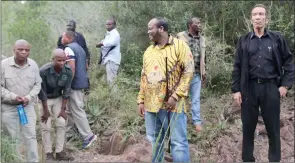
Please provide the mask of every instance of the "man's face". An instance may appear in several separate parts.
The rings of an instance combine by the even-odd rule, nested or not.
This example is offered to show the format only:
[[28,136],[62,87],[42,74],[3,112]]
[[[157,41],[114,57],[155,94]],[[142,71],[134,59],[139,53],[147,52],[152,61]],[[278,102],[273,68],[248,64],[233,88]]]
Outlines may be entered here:
[[193,22],[190,26],[191,29],[195,32],[201,32],[202,28],[201,25],[201,21],[198,19],[193,19]]
[[163,32],[163,26],[162,28],[158,28],[157,25],[158,22],[155,19],[151,20],[148,24],[148,31],[149,39],[154,42],[157,42],[161,37],[161,32]]
[[267,23],[266,10],[264,8],[260,7],[257,7],[253,9],[251,13],[251,22],[253,26],[254,29],[259,29],[264,28]]
[[61,69],[64,67],[66,60],[66,56],[63,52],[63,54],[58,55],[53,58],[53,61],[54,67]]
[[71,31],[75,31],[75,26],[73,22],[69,22],[67,25],[67,30]]
[[112,31],[110,30],[114,29],[114,24],[112,20],[108,20],[106,23],[106,27],[107,31]]
[[66,35],[65,32],[62,36],[62,40],[61,41],[63,45],[67,45],[69,43],[69,39]]
[[28,57],[30,53],[30,45],[27,43],[23,43],[25,42],[16,44],[13,50],[14,50],[14,52],[16,60],[21,61],[25,61]]

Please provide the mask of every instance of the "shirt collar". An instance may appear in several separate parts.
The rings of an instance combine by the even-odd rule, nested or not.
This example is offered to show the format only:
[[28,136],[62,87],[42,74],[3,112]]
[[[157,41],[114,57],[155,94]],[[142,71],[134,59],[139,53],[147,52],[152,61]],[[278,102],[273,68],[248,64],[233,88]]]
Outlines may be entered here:
[[[53,63],[50,67],[50,74],[56,73],[57,74],[55,70],[54,69]],[[61,71],[62,73],[66,72],[65,67],[65,65]]]
[[[9,61],[9,65],[12,66],[20,67],[15,61],[15,57],[11,57]],[[29,59],[27,59],[27,63],[23,66],[27,65],[28,66],[32,65],[31,64],[31,63]]]
[[[169,37],[167,43],[164,45],[170,45],[174,44],[173,37],[174,36],[168,35]],[[154,42],[153,46],[156,46],[157,44],[157,42]],[[163,45],[163,47],[164,47],[164,46]]]
[[[265,28],[263,37],[264,36],[269,36],[269,30],[266,28]],[[254,30],[251,31],[251,37],[250,35],[251,40],[255,35],[256,37]]]
[[199,36],[194,36],[190,33],[189,32],[187,29],[186,33],[187,33],[189,37],[191,37],[195,39],[199,39],[200,38],[200,34],[197,35]]

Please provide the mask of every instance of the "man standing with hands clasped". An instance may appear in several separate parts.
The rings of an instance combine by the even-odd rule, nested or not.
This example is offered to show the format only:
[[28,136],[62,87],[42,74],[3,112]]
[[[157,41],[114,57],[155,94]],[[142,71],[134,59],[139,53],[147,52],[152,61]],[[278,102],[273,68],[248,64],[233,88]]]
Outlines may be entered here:
[[[25,142],[27,158],[26,162],[39,162],[36,134],[36,121],[37,117],[35,111],[34,106],[38,93],[40,92],[42,79],[39,74],[39,70],[38,66],[35,61],[29,58],[31,46],[26,40],[17,40],[13,48],[14,56],[2,60],[1,71],[1,99],[2,123],[5,134],[6,132],[13,140],[17,141],[11,144],[17,145],[15,150],[20,157],[20,152],[19,148],[20,142],[20,137],[24,138]],[[17,106],[22,104],[26,113],[28,123],[22,126],[20,123]]]
[[241,115],[243,127],[242,161],[249,162],[256,161],[253,155],[254,145],[254,134],[258,120],[259,106],[261,110],[261,115],[264,121],[269,140],[269,149],[268,158],[270,162],[280,162],[281,158],[280,127],[280,97],[285,97],[288,90],[292,86],[294,79],[294,68],[293,57],[284,38],[280,33],[272,31],[266,28],[266,26],[269,20],[269,15],[268,11],[264,5],[259,4],[254,6],[251,12],[251,22],[253,26],[253,30],[240,38],[237,44],[236,54],[232,78],[232,90],[235,101],[241,105]]
[[68,99],[70,95],[71,84],[72,78],[72,72],[71,68],[65,65],[67,59],[63,49],[54,49],[52,57],[52,62],[46,64],[40,68],[40,75],[42,79],[42,86],[41,90],[39,94],[39,98],[42,102],[43,109],[40,109],[41,120],[41,124],[42,140],[44,145],[44,149],[46,154],[46,161],[53,161],[52,144],[50,135],[51,131],[51,119],[55,119],[56,133],[56,146],[55,150],[56,154],[56,160],[72,161],[75,159],[69,156],[63,151],[63,147],[65,139],[66,123],[67,116],[65,111]]

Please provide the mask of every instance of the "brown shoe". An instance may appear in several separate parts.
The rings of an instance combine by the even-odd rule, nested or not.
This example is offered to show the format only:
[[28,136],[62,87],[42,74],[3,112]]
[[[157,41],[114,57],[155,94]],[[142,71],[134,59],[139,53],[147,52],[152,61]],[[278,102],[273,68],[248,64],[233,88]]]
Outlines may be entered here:
[[59,161],[74,161],[74,158],[68,155],[66,152],[62,151],[63,152],[56,153],[56,160]]
[[54,158],[53,153],[46,153],[46,162],[53,162],[54,160]]

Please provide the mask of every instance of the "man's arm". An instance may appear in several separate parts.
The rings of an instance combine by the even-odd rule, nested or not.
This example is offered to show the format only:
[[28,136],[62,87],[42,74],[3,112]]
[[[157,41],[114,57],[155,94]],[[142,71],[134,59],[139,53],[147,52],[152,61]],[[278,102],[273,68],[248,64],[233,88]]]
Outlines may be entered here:
[[119,34],[115,33],[111,33],[110,36],[105,38],[102,42],[103,45],[102,46],[108,47],[117,46],[118,43],[119,45],[120,38]]
[[190,84],[191,81],[193,77],[194,71],[194,63],[193,56],[188,46],[185,42],[181,42],[180,44],[181,44],[179,48],[180,48],[180,52],[179,59],[181,65],[183,65],[184,69],[181,76],[179,84],[176,89],[175,93],[172,94],[172,97],[177,100],[182,97],[187,97],[188,95]]
[[140,88],[140,90],[138,94],[137,100],[137,104],[144,104],[145,95],[145,91],[147,82],[145,72],[145,68],[144,70],[145,64],[144,60],[143,58],[143,63],[141,75]]
[[71,86],[73,75],[72,71],[69,71],[68,74],[68,78],[65,85],[65,89],[64,87],[62,98],[63,97],[62,105],[62,109],[66,110],[64,109],[66,109],[66,105],[69,97],[70,96]]
[[42,80],[40,76],[39,69],[36,63],[35,64],[35,82],[33,87],[29,93],[29,95],[28,93],[25,97],[29,100],[27,101],[31,101],[33,99],[31,98],[36,98],[39,93],[40,93]]
[[202,37],[202,41],[200,42],[201,50],[200,62],[200,66],[202,78],[203,80],[205,73],[206,75],[205,61],[205,57],[206,51],[205,53],[206,44],[205,39],[206,38]]
[[43,104],[43,101],[47,101],[47,95],[46,91],[47,93],[46,84],[46,77],[44,73],[45,72],[41,70],[40,72],[40,76],[42,80],[41,87],[41,89],[38,95],[38,97],[42,102]]
[[12,92],[5,88],[5,68],[3,67],[3,63],[2,61],[2,66],[1,77],[2,81],[1,79],[1,102],[4,103],[12,103],[16,102],[16,99],[18,95]]
[[280,38],[280,50],[281,54],[280,54],[282,59],[283,75],[281,82],[281,86],[284,86],[290,88],[292,87],[294,80],[294,65],[293,56],[289,48],[285,39],[282,35],[279,34]]
[[72,70],[72,79],[74,78],[75,72],[75,55],[73,51],[68,47],[65,48],[65,53],[68,59],[67,58],[67,63],[70,67]]
[[232,93],[240,92],[240,88],[241,72],[241,57],[242,53],[241,42],[241,38],[239,38],[238,42],[237,42],[235,54],[235,59],[233,67],[232,78]]

